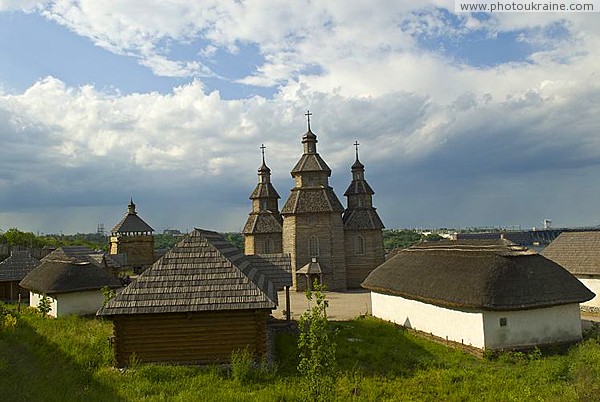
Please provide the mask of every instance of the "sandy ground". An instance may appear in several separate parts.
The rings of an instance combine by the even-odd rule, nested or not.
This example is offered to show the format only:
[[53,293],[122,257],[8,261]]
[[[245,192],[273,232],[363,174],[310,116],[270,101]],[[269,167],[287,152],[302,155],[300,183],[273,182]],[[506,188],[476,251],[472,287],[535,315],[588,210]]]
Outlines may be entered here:
[[[355,290],[357,291],[335,292],[325,292],[326,297],[329,302],[329,307],[327,311],[329,319],[338,321],[349,320],[358,316],[367,314],[371,314],[371,307],[370,292],[363,290]],[[296,319],[310,307],[309,301],[307,300],[304,292],[296,292],[290,290],[290,310],[292,315],[292,319]],[[285,318],[284,311],[286,309],[285,302],[285,291],[278,292],[279,304],[279,308],[272,314],[276,318],[281,319]],[[310,302],[314,306],[314,301]]]

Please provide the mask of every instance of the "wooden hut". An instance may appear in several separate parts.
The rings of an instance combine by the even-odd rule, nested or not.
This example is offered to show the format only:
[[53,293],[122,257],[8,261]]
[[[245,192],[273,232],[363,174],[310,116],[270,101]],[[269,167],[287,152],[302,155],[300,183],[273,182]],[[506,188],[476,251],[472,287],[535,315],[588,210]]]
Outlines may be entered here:
[[46,256],[38,267],[33,270],[20,282],[20,286],[30,291],[30,306],[37,307],[44,294],[50,299],[51,305],[50,315],[56,317],[72,314],[81,315],[95,314],[102,305],[104,298],[101,289],[106,287],[117,289],[121,287],[120,281],[101,268],[93,264],[75,259],[50,259]]
[[[593,231],[591,232],[563,232],[551,243],[542,251],[542,255],[562,266],[581,281],[583,284],[598,295],[600,292],[600,232]],[[596,296],[592,300],[582,303],[582,309],[600,313],[600,297]]]
[[41,262],[32,257],[29,251],[12,251],[10,256],[0,263],[0,300],[9,301],[13,301],[18,299],[20,294],[22,299],[28,299],[29,295],[28,291],[19,286],[19,282]]
[[373,271],[362,284],[371,291],[372,311],[374,316],[447,340],[489,350],[516,349],[548,344],[573,342],[582,339],[579,303],[589,300],[595,295],[561,266],[536,253],[519,246],[504,244],[466,244],[443,241],[434,243],[425,243],[403,250]]
[[116,260],[114,255],[110,255],[101,250],[93,250],[84,246],[63,246],[54,250],[44,257],[41,261],[50,260],[64,260],[69,261],[73,259],[83,262],[88,262],[101,268],[113,276],[117,276],[121,268],[120,263]]
[[233,245],[216,232],[196,229],[143,273],[118,295],[99,311],[98,315],[111,319],[114,326],[114,347],[117,366],[126,365],[133,354],[143,362],[171,362],[187,364],[203,364],[229,361],[232,351],[247,348],[259,358],[267,352],[267,323],[272,309],[276,308],[277,297],[273,284]]

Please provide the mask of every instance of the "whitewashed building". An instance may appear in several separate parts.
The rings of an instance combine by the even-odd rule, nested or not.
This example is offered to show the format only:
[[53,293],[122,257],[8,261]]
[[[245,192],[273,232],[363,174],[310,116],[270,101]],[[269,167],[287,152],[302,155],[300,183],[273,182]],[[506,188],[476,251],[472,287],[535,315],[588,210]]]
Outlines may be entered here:
[[[596,231],[589,232],[563,232],[547,247],[542,251],[542,255],[562,266],[576,277],[588,288],[593,291],[596,295],[600,295],[600,232]],[[600,311],[600,297],[597,296],[591,300],[581,304],[582,310]]]
[[565,269],[539,254],[501,240],[497,241],[483,241],[422,243],[400,252],[374,270],[363,283],[363,287],[371,291],[373,316],[450,341],[486,350],[518,349],[557,343],[577,342],[582,337],[579,303],[592,299],[595,295]]
[[88,262],[84,262],[74,259],[61,261],[45,259],[20,282],[20,286],[30,291],[30,306],[37,308],[44,294],[49,298],[51,309],[48,314],[55,317],[65,316],[70,314],[83,315],[95,314],[105,301],[101,289],[106,286],[112,289],[117,289],[121,287],[120,281],[101,268]]

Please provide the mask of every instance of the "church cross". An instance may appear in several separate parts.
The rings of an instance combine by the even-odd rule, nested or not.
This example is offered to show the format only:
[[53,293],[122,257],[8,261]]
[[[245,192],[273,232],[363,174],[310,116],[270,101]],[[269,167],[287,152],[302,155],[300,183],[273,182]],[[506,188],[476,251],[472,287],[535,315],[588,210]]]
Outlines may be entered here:
[[356,158],[358,161],[358,149],[359,145],[360,145],[358,141],[354,141],[356,142],[353,144],[355,146],[356,154]]
[[264,165],[265,162],[265,150],[266,148],[264,144],[261,144],[261,147],[260,147],[262,155],[262,161]]
[[306,114],[305,112],[305,116],[307,116],[308,128],[309,131],[310,129],[310,116],[313,114],[309,112],[311,111],[308,111],[308,109]]

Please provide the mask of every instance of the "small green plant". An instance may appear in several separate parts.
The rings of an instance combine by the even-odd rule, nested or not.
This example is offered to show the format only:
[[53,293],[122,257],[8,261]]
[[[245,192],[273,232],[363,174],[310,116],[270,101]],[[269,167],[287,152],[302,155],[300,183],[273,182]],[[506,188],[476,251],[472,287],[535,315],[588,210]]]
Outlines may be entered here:
[[107,286],[105,286],[101,288],[101,291],[104,298],[103,302],[103,306],[107,306],[105,305],[116,296],[116,292],[114,290]]
[[335,333],[330,327],[327,317],[328,302],[323,292],[325,290],[324,286],[315,281],[313,285],[313,290],[306,290],[306,296],[309,301],[315,300],[315,305],[300,316],[299,325],[299,331],[298,346],[300,357],[298,368],[303,377],[304,400],[314,400],[318,401],[334,399],[334,380],[337,370]]
[[3,317],[2,327],[1,330],[3,331],[12,332],[15,330],[17,323],[17,318],[12,315],[8,313]]
[[37,307],[42,316],[45,317],[52,309],[52,307],[50,299],[45,292],[42,297],[40,299]]
[[234,380],[241,384],[246,383],[252,381],[253,377],[254,365],[254,360],[253,356],[248,347],[242,349],[234,350],[231,355],[231,373]]

